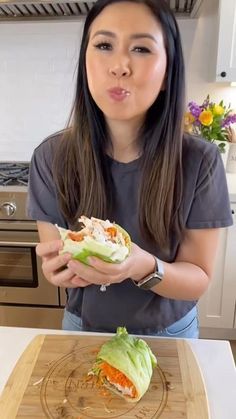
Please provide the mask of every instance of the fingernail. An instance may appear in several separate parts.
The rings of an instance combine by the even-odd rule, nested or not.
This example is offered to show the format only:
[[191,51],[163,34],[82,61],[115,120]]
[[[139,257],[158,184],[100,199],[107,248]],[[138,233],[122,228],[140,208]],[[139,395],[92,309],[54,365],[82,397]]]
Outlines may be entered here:
[[65,254],[63,259],[65,263],[69,262],[71,258],[71,255],[69,254]]
[[63,241],[61,240],[59,240],[58,243],[59,249],[63,249],[64,245]]
[[53,246],[55,250],[62,249],[63,247],[63,242],[60,240],[56,240],[53,244]]
[[77,268],[77,264],[71,260],[70,260],[67,266],[72,269],[76,269]]

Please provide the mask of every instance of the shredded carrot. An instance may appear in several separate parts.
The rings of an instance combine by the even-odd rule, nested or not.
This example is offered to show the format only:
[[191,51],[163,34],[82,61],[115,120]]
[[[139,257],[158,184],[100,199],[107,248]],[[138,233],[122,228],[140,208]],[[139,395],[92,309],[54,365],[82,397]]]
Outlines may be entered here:
[[117,233],[117,231],[116,227],[109,227],[104,230],[109,233],[110,237],[112,238],[116,237]]
[[82,234],[79,232],[70,232],[69,231],[68,236],[71,240],[79,242],[83,240],[84,238],[83,234]]
[[137,396],[137,392],[132,382],[120,371],[113,367],[109,364],[105,362],[104,362],[100,364],[101,374],[104,377],[108,378],[111,383],[118,384],[124,388],[126,387],[131,389],[131,396],[129,397],[133,398]]

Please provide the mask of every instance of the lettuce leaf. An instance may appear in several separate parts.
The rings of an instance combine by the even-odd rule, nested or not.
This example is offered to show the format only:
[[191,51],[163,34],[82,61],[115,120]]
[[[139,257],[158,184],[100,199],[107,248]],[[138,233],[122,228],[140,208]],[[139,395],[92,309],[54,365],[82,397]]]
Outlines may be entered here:
[[118,244],[115,244],[111,247],[103,243],[101,243],[89,237],[80,242],[76,242],[67,237],[68,230],[60,227],[57,227],[60,233],[61,238],[64,243],[63,251],[62,249],[61,253],[71,253],[74,259],[78,260],[85,264],[88,264],[87,258],[90,256],[94,256],[99,258],[107,262],[114,263],[118,263],[123,261],[130,254],[131,240],[129,234],[123,229],[117,225],[116,226],[123,234],[127,239],[128,244],[126,246],[122,246]]
[[153,371],[157,364],[157,359],[146,342],[142,339],[129,335],[125,327],[118,327],[117,330],[116,335],[103,344],[98,354],[92,370],[95,375],[99,375],[100,372],[99,365],[103,360],[120,371],[132,382],[136,389],[138,395],[135,399],[127,398],[135,402],[139,400],[144,395],[148,388],[150,383]]

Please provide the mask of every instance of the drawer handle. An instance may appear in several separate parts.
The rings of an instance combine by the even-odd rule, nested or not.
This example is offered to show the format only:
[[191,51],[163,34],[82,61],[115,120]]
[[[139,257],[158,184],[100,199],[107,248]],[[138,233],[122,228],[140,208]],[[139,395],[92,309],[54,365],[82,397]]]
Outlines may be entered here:
[[0,241],[0,247],[36,247],[38,243],[30,242],[22,242]]

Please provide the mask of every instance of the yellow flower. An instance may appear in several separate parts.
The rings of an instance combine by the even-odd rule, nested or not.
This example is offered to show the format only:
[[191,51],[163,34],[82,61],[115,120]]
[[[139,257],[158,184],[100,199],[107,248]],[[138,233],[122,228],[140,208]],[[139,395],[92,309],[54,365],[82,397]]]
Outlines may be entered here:
[[213,114],[216,115],[220,116],[224,114],[225,111],[223,107],[219,105],[214,105],[213,110]]
[[193,132],[193,125],[185,125],[184,130],[186,132],[192,134]]
[[190,125],[195,121],[195,117],[190,113],[192,112],[186,112],[185,115],[184,119],[184,123],[186,126]]
[[212,124],[213,120],[213,115],[211,111],[209,110],[205,110],[203,111],[202,111],[199,117],[199,121],[200,121],[202,125],[206,126],[210,126]]

